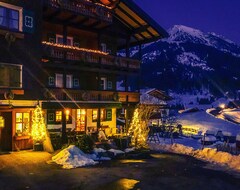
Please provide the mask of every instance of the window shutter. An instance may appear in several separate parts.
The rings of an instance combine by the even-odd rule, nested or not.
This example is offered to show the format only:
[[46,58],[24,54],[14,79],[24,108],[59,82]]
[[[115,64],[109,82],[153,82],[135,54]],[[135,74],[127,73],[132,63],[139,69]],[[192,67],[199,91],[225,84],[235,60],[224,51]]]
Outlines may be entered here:
[[23,13],[23,32],[30,33],[34,33],[35,27],[35,22],[34,13],[32,11],[26,10],[24,8]]
[[111,121],[112,119],[112,109],[106,109],[106,119],[107,121]]

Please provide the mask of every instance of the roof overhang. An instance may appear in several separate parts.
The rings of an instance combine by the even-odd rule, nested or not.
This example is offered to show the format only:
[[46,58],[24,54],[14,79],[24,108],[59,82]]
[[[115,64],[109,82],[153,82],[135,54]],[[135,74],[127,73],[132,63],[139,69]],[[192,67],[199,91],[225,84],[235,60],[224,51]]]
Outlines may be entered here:
[[146,92],[146,94],[148,94],[160,100],[167,101],[169,101],[173,99],[172,97],[168,95],[164,92],[160,90],[156,89],[152,89]]
[[155,21],[147,14],[135,3],[131,0],[97,0],[100,2],[106,5],[106,6],[110,5],[114,5],[112,8],[114,12],[114,17],[122,23],[129,32],[130,36],[130,46],[134,46],[155,41],[162,38],[168,37],[168,33]]
[[121,108],[122,106],[121,102],[108,102],[90,101],[79,101],[75,102],[69,101],[71,102],[64,101],[66,102],[42,102],[42,108],[45,109],[67,109],[65,108],[78,109],[82,108],[86,109],[103,108]]

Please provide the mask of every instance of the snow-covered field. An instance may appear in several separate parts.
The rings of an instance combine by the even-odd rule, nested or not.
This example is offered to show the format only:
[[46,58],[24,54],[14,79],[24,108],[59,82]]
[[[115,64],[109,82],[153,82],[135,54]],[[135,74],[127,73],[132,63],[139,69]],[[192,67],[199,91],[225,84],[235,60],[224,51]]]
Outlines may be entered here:
[[[223,109],[218,116],[219,117],[215,117],[208,113],[216,108],[213,107],[216,107],[223,103],[226,105],[226,99],[221,99],[214,102],[210,105],[198,105],[196,98],[198,96],[180,96],[174,100],[178,103],[184,104],[187,110],[191,110],[191,108],[197,108],[200,110],[195,112],[181,111],[177,116],[177,122],[181,124],[185,128],[193,129],[200,132],[202,135],[207,132],[211,131],[211,133],[215,134],[219,131],[221,131],[225,134],[229,134],[229,136],[235,136],[238,142],[240,139],[240,124],[235,124],[240,122],[240,109]],[[158,150],[165,151],[193,156],[199,159],[214,163],[217,163],[221,165],[227,166],[228,168],[240,171],[240,155],[233,155],[227,152],[217,151],[217,147],[225,147],[227,146],[236,150],[236,143],[226,144],[223,142],[216,142],[211,145],[206,146],[201,144],[201,140],[194,139],[190,137],[182,137],[184,138],[174,139],[173,143],[172,145],[171,139],[166,139],[160,138],[160,143],[154,143],[150,142],[150,148],[154,150]]]
[[208,130],[215,131],[216,133],[219,129],[220,130],[224,132],[229,132],[236,136],[239,132],[240,134],[240,125],[238,125],[222,119],[220,118],[216,118],[213,116],[207,113],[203,110],[204,111],[200,111],[191,113],[187,113],[179,114],[178,117],[178,123],[182,124],[182,126],[187,126],[191,128],[198,129],[198,130],[203,132],[204,133]]

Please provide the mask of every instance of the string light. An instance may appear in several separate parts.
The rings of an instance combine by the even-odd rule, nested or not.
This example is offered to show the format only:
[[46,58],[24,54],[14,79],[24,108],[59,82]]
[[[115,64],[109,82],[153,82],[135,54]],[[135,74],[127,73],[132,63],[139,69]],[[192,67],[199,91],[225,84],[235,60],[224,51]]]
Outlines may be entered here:
[[131,144],[132,146],[136,146],[138,148],[145,147],[147,146],[147,142],[146,140],[148,135],[148,131],[147,126],[141,119],[140,112],[142,111],[138,108],[136,108],[134,112],[133,118],[128,131],[128,135],[131,136]]
[[75,50],[82,51],[86,52],[99,54],[104,55],[108,55],[109,53],[98,50],[87,49],[85,48],[81,48],[74,46],[67,45],[55,43],[44,41],[42,41],[42,44],[50,46],[62,48],[66,49]]
[[38,142],[43,142],[45,140],[46,134],[46,127],[43,115],[43,112],[40,106],[37,106],[35,110],[33,111],[32,122],[32,137],[35,143]]

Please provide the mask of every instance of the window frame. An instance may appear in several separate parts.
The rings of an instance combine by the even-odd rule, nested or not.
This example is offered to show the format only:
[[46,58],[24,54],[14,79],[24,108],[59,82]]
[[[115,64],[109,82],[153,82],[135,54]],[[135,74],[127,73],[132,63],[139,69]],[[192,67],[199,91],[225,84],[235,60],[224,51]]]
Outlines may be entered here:
[[[112,109],[111,109],[103,108],[105,109],[101,109],[100,112],[100,118],[101,122],[112,121]],[[98,109],[93,109],[92,112],[92,122],[97,122],[98,118],[97,111],[98,113]],[[96,114],[93,113],[96,112]]]
[[[15,114],[15,130],[16,135],[29,135],[31,130],[31,116],[30,112],[18,111]],[[17,130],[17,125],[20,124],[21,124],[21,130],[19,133]],[[19,122],[18,119],[17,114],[21,114],[21,119]],[[23,120],[27,118],[24,117],[24,115],[28,115],[28,116],[27,120],[28,119],[27,123],[24,122],[27,122]],[[28,131],[24,131],[24,125],[27,125]]]
[[[73,75],[69,74],[67,75],[66,76],[66,88],[73,88]],[[70,80],[69,81],[69,79],[70,79]]]
[[[59,44],[64,44],[63,37],[64,36],[60,34],[56,34],[56,43]],[[67,36],[67,44],[64,45],[73,46],[73,37]],[[62,39],[62,43],[59,43],[59,38]],[[68,43],[68,39],[70,42],[71,43]]]
[[10,30],[22,32],[23,30],[23,8],[18,6],[13,5],[6,3],[0,2],[0,7],[1,7],[5,8],[9,10],[13,10],[18,11],[18,29],[14,29],[8,27],[10,26],[7,27],[1,26],[0,27],[5,28]]
[[[57,73],[55,75],[55,87],[59,88],[63,88],[64,86],[63,74]],[[58,77],[61,77],[61,81],[57,80],[60,78]]]

